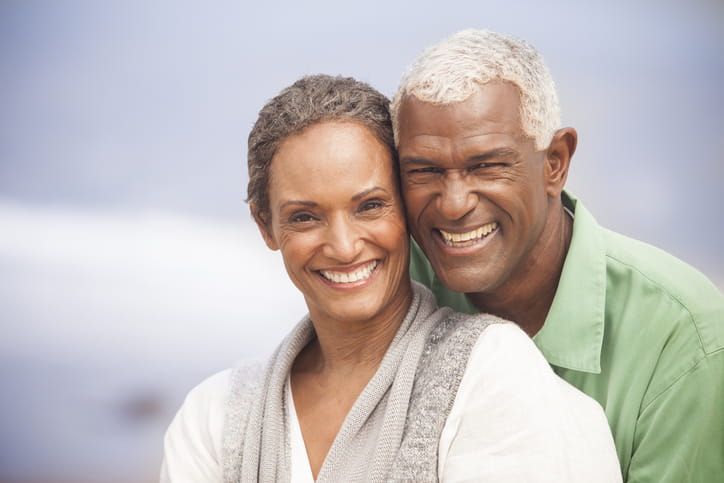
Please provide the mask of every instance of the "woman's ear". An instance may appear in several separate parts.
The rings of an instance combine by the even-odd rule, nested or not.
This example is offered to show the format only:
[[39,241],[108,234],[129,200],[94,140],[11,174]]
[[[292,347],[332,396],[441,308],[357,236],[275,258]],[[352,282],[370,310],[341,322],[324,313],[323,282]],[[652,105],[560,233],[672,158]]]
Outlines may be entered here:
[[271,232],[271,225],[268,214],[264,214],[257,209],[256,205],[252,204],[250,206],[250,211],[265,242],[268,248],[272,250],[278,250],[279,247]]
[[552,197],[556,197],[560,196],[565,184],[572,157],[576,149],[577,143],[577,133],[575,129],[570,127],[566,127],[556,131],[546,152],[546,190],[548,195]]

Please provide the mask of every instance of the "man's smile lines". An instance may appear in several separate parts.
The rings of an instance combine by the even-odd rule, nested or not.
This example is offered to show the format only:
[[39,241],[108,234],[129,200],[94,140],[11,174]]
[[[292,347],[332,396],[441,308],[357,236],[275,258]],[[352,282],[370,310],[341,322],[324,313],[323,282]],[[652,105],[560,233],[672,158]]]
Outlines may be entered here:
[[353,283],[368,278],[377,266],[378,262],[376,259],[351,272],[342,272],[330,270],[319,270],[319,273],[328,280],[334,283]]
[[492,222],[471,231],[463,233],[450,233],[438,228],[438,230],[442,237],[442,238],[446,245],[454,247],[462,247],[469,246],[481,240],[482,239],[498,227],[498,222]]

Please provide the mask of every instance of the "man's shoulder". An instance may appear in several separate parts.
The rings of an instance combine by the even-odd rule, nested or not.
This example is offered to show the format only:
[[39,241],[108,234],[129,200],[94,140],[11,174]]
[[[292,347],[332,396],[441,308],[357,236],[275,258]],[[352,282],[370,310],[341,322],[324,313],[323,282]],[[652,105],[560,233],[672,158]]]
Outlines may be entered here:
[[607,229],[601,229],[606,245],[607,299],[614,297],[637,297],[636,303],[648,307],[657,308],[657,313],[669,313],[672,321],[687,325],[691,324],[696,330],[705,353],[710,353],[724,348],[724,297],[717,287],[702,273],[682,260],[654,246]]
[[693,284],[698,290],[702,288],[721,295],[711,281],[697,269],[673,255],[659,248],[645,242],[624,235],[603,227],[602,231],[606,244],[606,256],[608,260],[627,266],[657,284],[674,292],[684,291]]

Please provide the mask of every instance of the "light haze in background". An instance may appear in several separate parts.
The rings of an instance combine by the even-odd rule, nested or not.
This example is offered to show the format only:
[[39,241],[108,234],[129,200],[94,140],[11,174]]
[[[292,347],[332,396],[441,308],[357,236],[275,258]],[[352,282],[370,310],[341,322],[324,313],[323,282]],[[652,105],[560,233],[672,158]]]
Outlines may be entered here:
[[662,247],[701,270],[724,288],[724,221],[724,4],[716,0],[616,2],[534,1],[266,2],[214,1],[10,1],[0,3],[0,335],[0,482],[14,477],[47,481],[152,481],[157,474],[164,430],[188,390],[206,376],[244,358],[264,358],[306,310],[302,298],[287,279],[279,255],[267,250],[251,221],[246,204],[246,138],[261,106],[302,74],[349,74],[392,96],[404,68],[426,47],[465,27],[487,28],[525,38],[543,53],[557,83],[564,124],[578,128],[579,142],[567,185],[606,227]]

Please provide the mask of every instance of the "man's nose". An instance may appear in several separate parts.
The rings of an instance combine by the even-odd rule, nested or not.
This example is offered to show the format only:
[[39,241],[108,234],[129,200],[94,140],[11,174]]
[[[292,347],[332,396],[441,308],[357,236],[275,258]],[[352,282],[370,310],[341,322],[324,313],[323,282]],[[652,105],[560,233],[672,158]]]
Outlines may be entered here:
[[442,216],[449,220],[459,220],[474,209],[477,204],[478,199],[472,188],[469,184],[465,173],[457,172],[446,172],[437,201],[438,211]]
[[342,263],[349,263],[355,261],[361,252],[364,246],[364,242],[361,229],[354,221],[345,216],[338,216],[331,220],[325,234],[323,253],[326,257],[337,260]]

